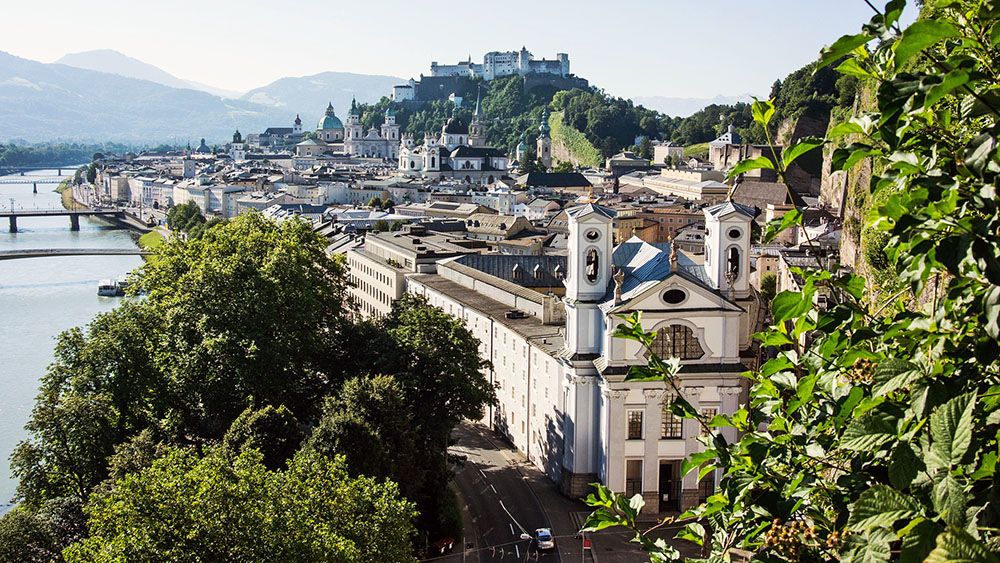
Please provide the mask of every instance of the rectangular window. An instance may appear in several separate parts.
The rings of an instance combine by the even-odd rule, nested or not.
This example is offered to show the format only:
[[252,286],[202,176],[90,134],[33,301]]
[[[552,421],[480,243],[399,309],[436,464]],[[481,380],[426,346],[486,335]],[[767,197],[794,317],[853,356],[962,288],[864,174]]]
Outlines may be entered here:
[[631,410],[627,412],[627,439],[632,440],[641,440],[643,437],[643,411],[639,410]]
[[669,408],[673,398],[669,398],[662,404],[661,433],[661,439],[682,439],[683,419],[673,414]]
[[643,460],[626,460],[626,472],[625,489],[624,494],[629,497],[642,493],[642,476]]
[[[717,408],[703,408],[701,410],[702,418],[706,424],[710,422],[717,414]],[[707,433],[703,426],[702,428],[701,435],[706,437]]]

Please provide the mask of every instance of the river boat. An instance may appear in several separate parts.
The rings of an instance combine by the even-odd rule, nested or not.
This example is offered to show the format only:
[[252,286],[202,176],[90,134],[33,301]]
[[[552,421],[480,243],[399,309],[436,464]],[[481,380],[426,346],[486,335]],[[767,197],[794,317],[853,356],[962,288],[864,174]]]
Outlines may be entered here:
[[114,297],[118,295],[118,284],[113,279],[101,279],[98,284],[98,288],[97,292],[99,296],[108,297]]

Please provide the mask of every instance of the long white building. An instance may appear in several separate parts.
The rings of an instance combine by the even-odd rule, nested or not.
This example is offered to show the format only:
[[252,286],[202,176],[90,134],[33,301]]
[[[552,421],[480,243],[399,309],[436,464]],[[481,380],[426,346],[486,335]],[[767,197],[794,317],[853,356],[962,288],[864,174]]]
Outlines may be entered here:
[[[698,422],[676,418],[667,410],[673,391],[662,381],[624,381],[631,366],[647,364],[646,352],[636,343],[611,336],[624,315],[641,312],[643,325],[658,335],[653,348],[662,357],[680,357],[682,366],[676,383],[684,397],[705,415],[735,412],[746,394],[741,351],[747,351],[759,305],[749,282],[750,223],[754,214],[747,208],[728,202],[705,209],[708,250],[704,258],[634,238],[612,247],[614,211],[590,203],[568,211],[569,247],[567,256],[527,256],[468,254],[437,260],[432,268],[393,268],[408,292],[425,296],[430,303],[463,320],[480,342],[480,354],[493,365],[487,376],[497,385],[498,404],[489,411],[486,422],[507,437],[570,496],[586,495],[590,482],[601,481],[617,491],[644,496],[648,512],[683,510],[714,492],[717,476],[709,475],[700,483],[694,473],[681,477],[680,464],[685,457],[703,449]],[[378,260],[368,260],[366,277],[380,276]],[[379,291],[378,303],[364,307],[368,310],[385,310],[386,300]],[[728,440],[736,437],[732,429],[725,429]],[[366,292],[354,294],[364,301]]]

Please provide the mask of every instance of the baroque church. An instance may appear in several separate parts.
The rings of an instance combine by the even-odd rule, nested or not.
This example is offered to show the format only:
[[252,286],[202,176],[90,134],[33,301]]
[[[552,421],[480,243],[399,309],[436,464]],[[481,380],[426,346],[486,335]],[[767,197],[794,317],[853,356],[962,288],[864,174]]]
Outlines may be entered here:
[[400,134],[400,127],[396,122],[396,111],[391,107],[386,110],[383,124],[379,127],[373,126],[364,134],[359,108],[353,99],[345,129],[344,146],[345,153],[353,157],[376,158],[390,160],[398,159],[401,139]]
[[490,185],[507,175],[509,166],[508,156],[502,150],[486,146],[485,128],[480,115],[478,98],[470,125],[453,114],[443,126],[440,135],[436,137],[429,133],[425,135],[422,145],[417,146],[411,135],[403,135],[398,157],[398,170],[401,175],[434,179],[454,179],[471,184]]
[[[438,261],[436,273],[408,275],[407,289],[462,320],[481,342],[481,355],[492,363],[487,376],[497,387],[498,402],[483,420],[506,437],[569,496],[586,495],[595,480],[628,495],[642,494],[646,512],[684,511],[714,493],[719,477],[714,471],[699,479],[697,472],[681,475],[682,460],[706,448],[699,439],[704,433],[696,420],[675,417],[669,406],[678,393],[705,417],[735,412],[746,398],[747,382],[740,375],[751,361],[751,339],[761,308],[750,282],[750,237],[754,211],[728,200],[704,210],[707,231],[705,255],[689,254],[670,244],[650,244],[636,237],[613,245],[615,211],[591,203],[568,209],[568,256],[467,256]],[[638,343],[613,336],[623,318],[638,312],[644,329],[656,334],[651,350],[662,358],[678,358],[681,366],[673,382],[626,379],[633,366],[646,366],[649,352]],[[727,440],[736,439],[734,428],[721,429]]]

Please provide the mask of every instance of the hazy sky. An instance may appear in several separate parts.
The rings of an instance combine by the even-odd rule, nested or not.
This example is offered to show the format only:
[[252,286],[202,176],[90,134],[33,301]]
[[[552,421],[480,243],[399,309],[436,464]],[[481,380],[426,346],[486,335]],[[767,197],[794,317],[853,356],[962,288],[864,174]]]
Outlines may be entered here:
[[872,13],[862,0],[552,0],[460,1],[366,0],[233,1],[229,0],[48,0],[44,2],[11,1],[2,8],[0,50],[48,63],[67,53],[108,47],[159,67],[179,77],[242,92],[280,78],[335,70],[416,78],[433,60],[443,63],[466,59],[470,55],[480,62],[485,51],[519,49],[523,44],[537,57],[553,57],[556,52],[569,52],[572,71],[615,95],[699,97],[748,93],[767,94],[772,81],[814,59],[820,48],[845,33],[857,31]]

